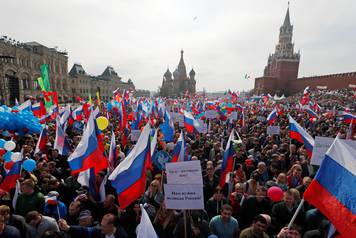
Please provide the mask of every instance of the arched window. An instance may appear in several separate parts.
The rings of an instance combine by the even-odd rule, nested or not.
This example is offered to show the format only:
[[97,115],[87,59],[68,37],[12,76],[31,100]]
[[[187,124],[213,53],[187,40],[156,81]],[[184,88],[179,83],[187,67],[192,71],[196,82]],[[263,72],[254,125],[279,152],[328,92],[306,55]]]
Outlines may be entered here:
[[22,73],[21,77],[22,83],[22,88],[25,89],[30,89],[30,78],[28,73]]

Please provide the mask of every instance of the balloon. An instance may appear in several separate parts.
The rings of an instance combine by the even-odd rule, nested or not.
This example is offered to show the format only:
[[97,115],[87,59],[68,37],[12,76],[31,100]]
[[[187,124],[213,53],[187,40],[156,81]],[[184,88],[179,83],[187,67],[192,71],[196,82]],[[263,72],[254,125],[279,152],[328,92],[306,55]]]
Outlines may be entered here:
[[4,165],[5,169],[10,170],[12,167],[14,163],[13,161],[8,161],[10,162],[6,162]]
[[32,159],[28,159],[26,160],[25,160],[23,164],[23,168],[28,172],[32,172],[36,167],[36,162]]
[[272,186],[274,187],[269,188],[267,192],[267,195],[272,201],[277,202],[281,201],[281,200],[283,197],[283,191],[280,187],[276,186]]
[[16,143],[12,141],[8,141],[6,142],[5,143],[4,147],[7,151],[11,151],[15,149],[16,147]]
[[99,116],[96,120],[98,127],[101,130],[105,130],[108,126],[109,122],[107,118],[103,116]]
[[4,146],[6,142],[4,139],[0,139],[0,148],[4,148]]
[[19,152],[14,152],[11,157],[11,161],[16,162],[20,161],[22,158],[21,153]]
[[4,155],[6,152],[6,150],[4,149],[0,149],[0,156]]
[[12,153],[11,151],[7,151],[4,155],[3,158],[5,162],[11,161]]

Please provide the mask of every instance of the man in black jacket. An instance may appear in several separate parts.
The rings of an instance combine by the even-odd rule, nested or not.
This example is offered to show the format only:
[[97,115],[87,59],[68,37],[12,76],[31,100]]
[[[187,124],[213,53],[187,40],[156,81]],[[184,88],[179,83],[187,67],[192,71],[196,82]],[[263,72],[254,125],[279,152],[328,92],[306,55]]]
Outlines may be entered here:
[[[289,190],[284,193],[283,201],[274,205],[272,209],[272,228],[273,228],[275,232],[277,232],[282,229],[285,225],[289,223],[295,212],[297,208],[297,204],[296,203],[293,195],[291,191]],[[304,218],[304,212],[301,210],[298,214],[294,224],[296,224],[302,227],[303,226]]]
[[89,227],[73,226],[69,226],[65,220],[60,218],[59,222],[58,220],[60,229],[66,232],[72,237],[80,237],[103,238],[107,237],[122,238],[128,238],[128,236],[125,230],[118,223],[118,218],[112,214],[106,214],[102,219],[100,226],[101,227]]
[[266,196],[267,190],[262,186],[258,186],[256,190],[256,196],[249,196],[243,203],[241,208],[240,217],[240,222],[239,220],[240,228],[243,229],[249,227],[252,223],[255,216],[259,214],[270,214],[271,208],[271,204],[269,200]]

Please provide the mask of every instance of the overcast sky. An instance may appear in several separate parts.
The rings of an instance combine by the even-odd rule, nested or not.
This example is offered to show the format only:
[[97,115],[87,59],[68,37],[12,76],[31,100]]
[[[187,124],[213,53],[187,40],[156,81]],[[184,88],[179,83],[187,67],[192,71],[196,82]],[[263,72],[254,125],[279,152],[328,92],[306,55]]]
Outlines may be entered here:
[[[180,50],[184,49],[184,58],[188,72],[194,66],[198,90],[221,91],[228,89],[241,90],[253,88],[254,80],[243,79],[245,72],[253,78],[262,75],[269,53],[273,52],[278,39],[279,28],[283,22],[287,7],[287,1],[281,0],[117,0],[0,0],[0,34],[8,36],[22,42],[36,41],[49,47],[57,46],[69,52],[69,70],[75,61],[81,63],[88,74],[94,75],[101,74],[107,65],[112,65],[118,73],[125,81],[131,77],[137,88],[155,90],[162,84],[162,76],[168,65],[172,72],[179,62]],[[323,0],[294,0],[290,6],[291,22],[294,26],[295,51],[300,49],[301,55],[299,77],[335,73],[356,71],[356,1],[352,0],[329,1]]]

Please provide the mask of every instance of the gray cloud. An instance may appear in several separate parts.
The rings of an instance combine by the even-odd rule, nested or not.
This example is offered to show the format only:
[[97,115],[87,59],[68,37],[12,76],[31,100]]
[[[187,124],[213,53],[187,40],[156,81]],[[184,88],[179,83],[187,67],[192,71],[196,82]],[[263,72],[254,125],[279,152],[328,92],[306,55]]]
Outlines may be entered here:
[[[222,1],[206,0],[87,0],[64,0],[60,1],[50,0],[34,0],[30,1],[10,0],[0,2],[1,15],[0,25],[1,33],[22,41],[37,41],[48,46],[56,46],[69,52],[69,68],[75,62],[81,62],[88,73],[100,74],[107,65],[112,65],[125,80],[132,78],[138,88],[147,88],[155,91],[161,84],[162,76],[168,65],[173,71],[179,60],[179,52],[182,47],[185,52],[185,60],[188,71],[193,66],[197,74],[197,86],[199,90],[220,91],[229,88],[236,90],[251,89],[254,81],[242,79],[245,72],[254,77],[261,76],[269,53],[273,52],[278,39],[278,32],[286,11],[287,1],[278,0],[270,1],[252,0],[248,1],[226,0]],[[355,71],[356,60],[354,54],[356,50],[356,27],[354,19],[356,12],[356,2],[351,0],[335,1],[313,0],[315,1],[300,0],[291,2],[291,20],[294,27],[295,50],[301,49],[300,77],[321,74]]]

